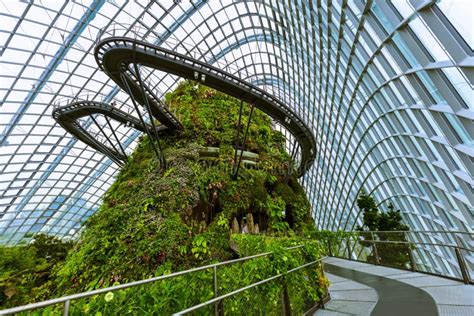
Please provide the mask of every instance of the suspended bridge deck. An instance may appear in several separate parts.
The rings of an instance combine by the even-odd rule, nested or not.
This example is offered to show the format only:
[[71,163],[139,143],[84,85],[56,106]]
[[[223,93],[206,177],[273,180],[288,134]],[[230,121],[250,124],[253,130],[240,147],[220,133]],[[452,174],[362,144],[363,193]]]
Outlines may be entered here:
[[314,315],[321,316],[354,315],[414,315],[418,316],[425,315],[474,315],[474,285],[466,285],[461,282],[420,273],[372,265],[365,263],[336,258],[329,258],[324,260],[327,275],[331,281],[330,291],[331,301],[325,305],[326,309],[317,311]]
[[201,82],[207,86],[215,89],[253,105],[270,116],[289,131],[300,145],[301,162],[297,169],[297,175],[302,176],[312,165],[316,155],[316,139],[311,129],[301,117],[291,108],[277,98],[258,87],[235,75],[196,59],[141,40],[119,36],[106,32],[99,35],[95,50],[95,58],[100,68],[135,100],[140,104],[149,106],[152,115],[164,125],[170,128],[177,128],[182,125],[178,120],[162,102],[153,90],[142,80],[138,65],[148,67],[187,79]]

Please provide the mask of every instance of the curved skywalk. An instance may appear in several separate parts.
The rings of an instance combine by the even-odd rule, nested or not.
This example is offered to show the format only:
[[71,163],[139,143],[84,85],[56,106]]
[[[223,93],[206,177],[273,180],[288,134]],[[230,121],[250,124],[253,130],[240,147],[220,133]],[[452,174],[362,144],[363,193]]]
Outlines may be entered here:
[[[146,42],[124,37],[109,36],[116,33],[115,29],[112,33],[102,32],[95,49],[95,56],[99,67],[121,87],[132,94],[134,99],[142,105],[153,105],[151,108],[153,116],[169,128],[178,128],[180,123],[164,105],[159,105],[160,101],[146,82],[142,81],[138,65],[155,69],[190,80],[194,80],[253,105],[270,116],[291,134],[296,142],[294,146],[298,146],[300,150],[300,162],[296,172],[300,177],[311,167],[316,155],[316,141],[312,132],[305,122],[290,108],[275,97],[261,89],[235,76],[220,69],[190,57]],[[133,73],[131,63],[135,66],[135,71]],[[144,97],[142,86],[146,92]]]
[[[52,115],[55,120],[67,131],[73,135],[78,139],[112,159],[116,163],[121,165],[127,159],[127,155],[116,134],[114,130],[111,126],[110,118],[125,125],[130,126],[143,133],[154,129],[150,124],[144,125],[139,119],[128,113],[118,109],[110,104],[95,101],[70,99],[67,105],[58,106],[54,108]],[[102,135],[102,139],[98,139],[98,135],[91,134],[85,127],[78,123],[78,120],[84,117],[91,117],[95,124],[97,121],[93,116],[97,114],[102,114],[106,119],[106,126],[110,127],[111,135]],[[160,126],[156,128],[157,133],[161,134],[169,129],[165,126]],[[103,127],[97,124],[98,131],[103,131]],[[156,134],[151,133],[152,137]],[[111,141],[115,138],[116,142]]]

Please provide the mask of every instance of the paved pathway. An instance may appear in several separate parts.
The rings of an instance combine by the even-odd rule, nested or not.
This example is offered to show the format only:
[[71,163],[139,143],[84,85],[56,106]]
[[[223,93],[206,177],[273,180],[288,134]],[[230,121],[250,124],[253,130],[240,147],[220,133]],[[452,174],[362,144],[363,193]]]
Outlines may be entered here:
[[326,272],[326,275],[329,279],[331,283],[329,289],[331,296],[331,300],[326,305],[324,310],[318,310],[314,315],[319,316],[362,315],[370,315],[377,302],[378,298],[377,292],[372,288],[357,282],[340,277]]
[[[335,300],[336,304],[327,303],[328,311],[318,311],[315,315],[345,315],[349,314],[362,315],[451,315],[474,315],[474,286],[451,280],[419,273],[371,265],[364,263],[335,258],[328,258],[325,262],[325,268],[329,273],[329,278],[334,282],[330,289],[331,295]],[[357,284],[361,283],[376,292],[378,299],[373,309],[364,311],[357,309],[362,305],[364,300],[360,300],[360,294],[354,294],[360,291],[340,292],[340,286],[350,284],[348,279]],[[342,298],[339,294],[345,294]],[[339,278],[335,277],[335,273]]]

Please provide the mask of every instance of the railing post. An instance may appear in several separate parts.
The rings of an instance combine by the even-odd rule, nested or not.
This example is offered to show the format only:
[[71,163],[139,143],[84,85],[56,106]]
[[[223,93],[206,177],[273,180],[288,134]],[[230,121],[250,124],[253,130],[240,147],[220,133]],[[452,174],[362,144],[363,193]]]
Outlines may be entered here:
[[372,231],[371,234],[371,238],[372,242],[371,242],[373,247],[374,253],[375,265],[379,265],[380,263],[379,259],[378,252],[375,240],[375,237]]
[[282,312],[284,316],[291,316],[291,307],[289,295],[287,285],[283,282],[282,301]]
[[416,261],[415,261],[413,253],[411,249],[408,249],[410,262],[411,271],[414,272],[418,271],[417,270]]
[[[321,296],[320,302],[320,306],[324,311],[325,307],[325,302],[324,304],[325,297]],[[324,277],[324,270],[323,261],[321,260],[320,262],[321,276]]]
[[63,314],[63,316],[68,316],[69,314],[70,300],[66,300],[64,303]]
[[331,239],[328,239],[328,252],[329,256],[333,256],[332,254]]
[[[213,269],[213,273],[214,291],[214,298],[218,297],[217,278],[217,266],[214,266]],[[218,316],[219,314],[219,302],[215,302],[214,304],[214,308],[215,316]]]
[[351,259],[351,255],[350,240],[350,236],[349,236],[346,242],[346,245],[348,256],[349,261]]
[[463,281],[465,284],[469,284],[470,282],[470,278],[469,273],[460,248],[459,247],[455,247],[455,251],[458,262],[463,280]]
[[[410,263],[410,267],[412,272],[416,272],[417,271],[417,267],[416,262],[414,257],[413,252],[410,246],[410,244],[408,244],[408,251]],[[405,237],[407,241],[409,241],[408,234],[409,233],[405,232]]]

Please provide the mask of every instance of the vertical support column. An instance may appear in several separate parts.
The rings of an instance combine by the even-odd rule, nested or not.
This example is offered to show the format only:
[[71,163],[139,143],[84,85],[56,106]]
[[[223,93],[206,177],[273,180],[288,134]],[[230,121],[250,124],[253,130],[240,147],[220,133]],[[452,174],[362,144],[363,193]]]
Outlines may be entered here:
[[238,173],[240,166],[246,141],[247,139],[250,126],[250,124],[254,108],[254,107],[251,103],[250,108],[250,113],[249,115],[247,124],[241,149],[240,148],[240,153],[239,158],[237,162],[237,165],[233,174],[232,177],[234,180],[237,179]]
[[107,116],[104,116],[105,119],[108,125],[108,126],[112,132],[114,136],[114,137],[118,144],[121,150],[122,154],[126,157],[127,157],[127,155],[123,147],[121,142],[118,137],[110,122],[110,121]]
[[[94,116],[95,115],[90,115],[90,117],[99,130],[113,149],[115,149],[115,145],[113,143],[107,135],[102,127],[98,122]],[[111,129],[113,133],[115,133],[113,129]],[[106,118],[108,118],[105,115],[103,116]],[[125,155],[124,155],[125,157],[127,156]]]
[[412,251],[409,247],[408,252],[409,252],[410,266],[412,272],[416,272],[417,271],[417,267],[416,262]]
[[460,248],[459,247],[455,247],[455,251],[457,259],[460,269],[461,274],[463,279],[463,281],[465,284],[469,284],[470,282],[470,276]]
[[232,171],[232,176],[235,172],[238,150],[240,146],[240,138],[241,122],[243,107],[243,102],[241,99],[240,105],[238,121],[237,125],[236,140],[234,155]]
[[[325,307],[325,302],[324,302],[326,297],[324,297],[322,296],[320,300],[319,304],[322,310],[323,309],[324,311]],[[320,261],[321,277],[324,277],[324,265],[322,260]],[[329,295],[329,290],[327,294]]]
[[285,316],[291,316],[291,307],[289,295],[287,286],[285,285],[287,284],[283,284],[282,299],[282,314]]
[[[123,73],[121,73],[120,76],[126,91],[129,94],[135,109],[136,110],[140,120],[143,125],[147,135],[149,138],[157,158],[160,163],[160,167],[162,167],[162,163],[161,154],[156,147],[153,141],[152,140],[152,136],[148,128],[148,126],[143,117],[141,113],[138,105],[134,97],[127,79]],[[150,119],[153,120],[153,118]]]
[[288,168],[285,177],[285,181],[284,179],[285,184],[288,184],[290,176],[292,172],[293,161],[295,156],[296,156],[296,142],[297,144],[296,137],[293,143],[293,146],[292,151],[290,156],[290,160],[288,164]]
[[[158,145],[158,149],[160,154],[159,158],[160,166],[162,169],[166,169],[166,162],[163,151],[161,147],[160,141],[154,121],[154,119],[148,99],[148,98],[145,91],[144,85],[142,81],[140,71],[139,71],[137,63],[134,63],[134,67],[137,78],[143,97],[145,101],[146,109],[150,118],[152,128],[153,128],[154,135]],[[154,140],[150,139],[151,143]],[[130,94],[131,98],[134,96]],[[145,123],[145,128],[147,128],[147,126]]]

